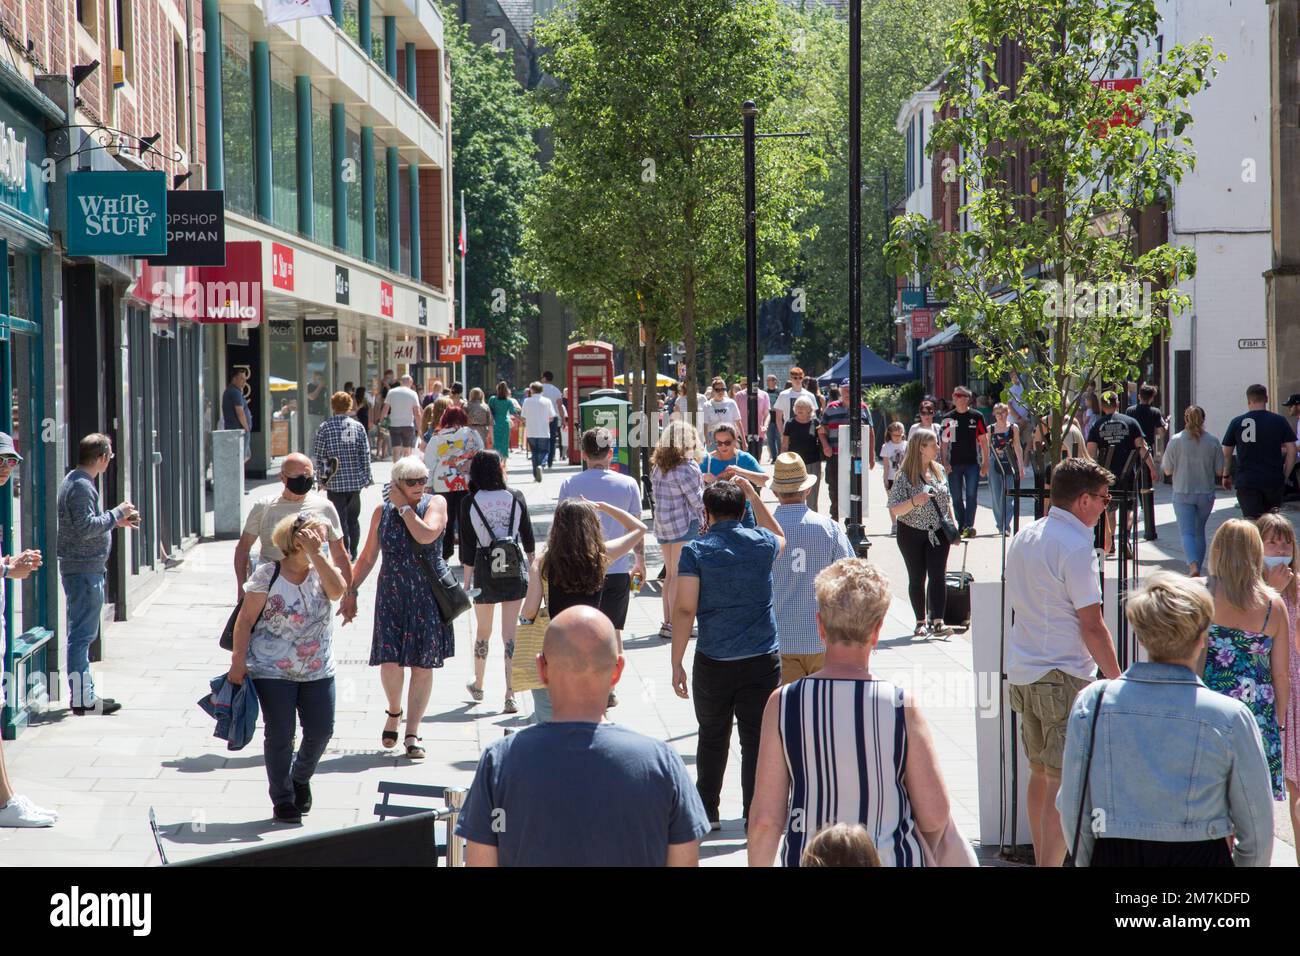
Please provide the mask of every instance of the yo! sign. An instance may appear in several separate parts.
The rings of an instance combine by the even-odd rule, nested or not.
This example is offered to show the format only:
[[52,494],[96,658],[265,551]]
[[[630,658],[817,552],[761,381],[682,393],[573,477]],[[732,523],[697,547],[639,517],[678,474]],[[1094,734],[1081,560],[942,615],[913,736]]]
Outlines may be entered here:
[[454,363],[460,361],[463,355],[462,338],[447,338],[437,340],[437,363]]

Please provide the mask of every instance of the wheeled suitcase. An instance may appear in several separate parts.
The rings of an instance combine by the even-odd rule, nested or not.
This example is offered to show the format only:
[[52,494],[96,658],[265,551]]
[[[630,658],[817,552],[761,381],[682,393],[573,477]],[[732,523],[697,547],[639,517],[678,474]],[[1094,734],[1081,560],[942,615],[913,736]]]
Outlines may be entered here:
[[964,541],[962,567],[959,572],[948,571],[945,576],[946,592],[946,608],[944,618],[945,623],[954,627],[969,628],[971,617],[971,586],[974,576],[966,571],[968,543]]

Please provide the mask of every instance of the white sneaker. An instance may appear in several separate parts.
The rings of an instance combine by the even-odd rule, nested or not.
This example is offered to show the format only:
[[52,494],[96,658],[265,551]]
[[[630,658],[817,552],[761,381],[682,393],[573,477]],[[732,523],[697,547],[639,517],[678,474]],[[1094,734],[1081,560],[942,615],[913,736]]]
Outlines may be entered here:
[[55,818],[37,813],[28,802],[20,802],[20,798],[14,797],[6,804],[0,808],[0,827],[26,828],[49,827],[55,823]]
[[12,798],[37,815],[47,816],[56,821],[60,818],[58,811],[47,809],[37,805],[24,795],[16,795]]

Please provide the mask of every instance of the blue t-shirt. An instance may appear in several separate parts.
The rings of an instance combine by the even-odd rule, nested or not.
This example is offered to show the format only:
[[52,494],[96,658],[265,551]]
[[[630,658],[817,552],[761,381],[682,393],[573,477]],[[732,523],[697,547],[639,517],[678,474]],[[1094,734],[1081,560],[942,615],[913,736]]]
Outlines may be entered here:
[[1230,423],[1222,441],[1224,447],[1235,447],[1237,465],[1235,483],[1238,488],[1257,489],[1281,489],[1284,483],[1283,469],[1285,457],[1281,445],[1298,440],[1286,417],[1263,409],[1248,412],[1233,419]]
[[[744,451],[738,451],[733,458],[725,461],[719,459],[714,455],[708,455],[700,463],[701,472],[716,477],[729,466],[735,466],[746,471],[761,472],[761,466],[753,456]],[[747,502],[742,525],[751,528],[756,527],[757,523],[751,505]]]
[[699,624],[698,652],[715,660],[738,660],[776,652],[779,647],[774,613],[772,568],[779,552],[777,537],[765,528],[748,528],[733,520],[712,523],[707,534],[683,546],[677,574],[700,578],[697,617]]
[[613,723],[551,722],[530,727],[492,742],[483,753],[457,825],[457,834],[474,842],[498,847],[498,865],[565,867],[590,866],[660,867],[666,864],[668,845],[696,841],[710,831],[706,811],[679,754],[669,745]]

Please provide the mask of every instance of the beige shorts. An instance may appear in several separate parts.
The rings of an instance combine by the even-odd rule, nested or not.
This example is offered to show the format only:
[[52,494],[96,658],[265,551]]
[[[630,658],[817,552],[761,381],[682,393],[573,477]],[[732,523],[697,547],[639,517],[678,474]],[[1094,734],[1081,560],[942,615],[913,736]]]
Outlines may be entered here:
[[1012,710],[1021,715],[1022,739],[1027,758],[1031,764],[1036,764],[1057,772],[1061,771],[1069,714],[1078,692],[1091,683],[1091,679],[1079,678],[1055,668],[1031,685],[1010,685],[1010,699]]

